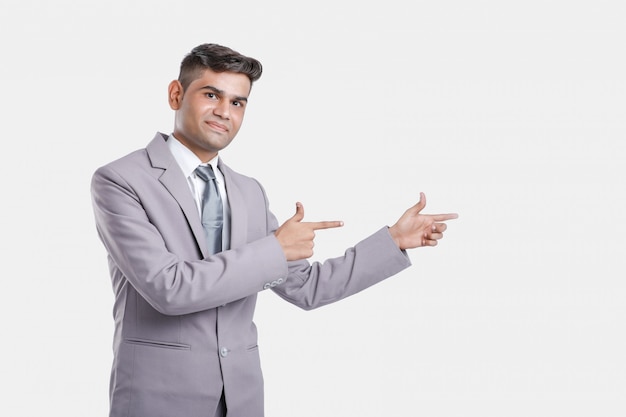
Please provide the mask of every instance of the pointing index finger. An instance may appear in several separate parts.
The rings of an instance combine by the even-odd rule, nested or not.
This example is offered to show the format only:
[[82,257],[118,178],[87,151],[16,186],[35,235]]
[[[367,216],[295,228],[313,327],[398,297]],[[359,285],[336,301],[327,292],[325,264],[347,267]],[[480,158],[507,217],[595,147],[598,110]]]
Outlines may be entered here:
[[433,215],[434,220],[440,222],[438,221],[443,221],[450,220],[458,218],[458,214],[456,213],[449,213],[447,214],[441,214]]
[[317,230],[333,228],[341,227],[344,225],[343,221],[322,221],[318,222],[306,222],[306,224],[310,226],[312,230]]

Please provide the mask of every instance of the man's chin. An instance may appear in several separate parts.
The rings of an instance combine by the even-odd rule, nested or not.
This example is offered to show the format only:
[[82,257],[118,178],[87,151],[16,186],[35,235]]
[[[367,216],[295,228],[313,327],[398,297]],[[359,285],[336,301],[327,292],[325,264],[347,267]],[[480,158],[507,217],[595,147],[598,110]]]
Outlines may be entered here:
[[208,145],[204,148],[208,151],[213,152],[218,152],[228,147],[232,141],[232,140],[223,139],[221,140],[215,140],[214,138],[204,144]]

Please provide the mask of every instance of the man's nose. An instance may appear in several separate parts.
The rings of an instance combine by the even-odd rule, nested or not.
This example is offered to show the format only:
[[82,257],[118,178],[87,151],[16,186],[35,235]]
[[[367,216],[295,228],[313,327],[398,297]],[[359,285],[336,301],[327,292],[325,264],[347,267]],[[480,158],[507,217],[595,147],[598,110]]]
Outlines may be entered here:
[[217,104],[214,109],[214,114],[224,119],[229,119],[230,113],[230,104],[228,101],[224,100],[219,100]]

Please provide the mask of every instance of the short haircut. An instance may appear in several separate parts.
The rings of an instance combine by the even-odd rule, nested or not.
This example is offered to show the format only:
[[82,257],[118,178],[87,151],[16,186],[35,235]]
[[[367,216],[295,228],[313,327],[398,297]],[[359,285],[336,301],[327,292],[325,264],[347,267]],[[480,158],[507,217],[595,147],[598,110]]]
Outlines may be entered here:
[[192,51],[185,56],[180,65],[180,71],[178,79],[184,90],[196,79],[201,77],[202,71],[209,69],[215,72],[232,72],[244,74],[249,78],[251,84],[260,78],[262,73],[262,66],[260,62],[253,58],[245,56],[227,47],[216,44],[207,43],[194,47]]

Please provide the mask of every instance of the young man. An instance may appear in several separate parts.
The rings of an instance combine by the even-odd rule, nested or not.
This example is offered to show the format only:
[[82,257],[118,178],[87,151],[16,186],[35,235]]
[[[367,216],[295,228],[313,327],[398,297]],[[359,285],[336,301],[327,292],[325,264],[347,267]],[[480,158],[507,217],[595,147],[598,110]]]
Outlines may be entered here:
[[141,149],[97,169],[92,180],[92,197],[98,234],[108,253],[108,263],[114,291],[114,354],[110,390],[110,417],[216,417],[263,417],[263,384],[253,315],[258,291],[270,289],[287,301],[307,310],[343,299],[401,271],[410,265],[405,249],[436,245],[446,228],[445,220],[456,218],[456,214],[423,215],[425,195],[391,227],[386,226],[346,251],[345,255],[319,264],[306,261],[313,253],[314,232],[318,229],[340,227],[341,221],[304,222],[304,208],[298,202],[295,215],[280,226],[268,207],[268,200],[260,183],[234,171],[219,158],[219,152],[231,143],[240,128],[253,82],[261,76],[261,63],[223,46],[207,43],[194,48],[182,61],[179,78],[171,82],[168,89],[169,105],[176,112],[172,135],[158,133],[145,149]]

